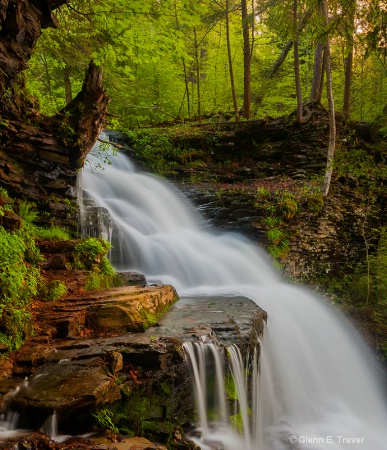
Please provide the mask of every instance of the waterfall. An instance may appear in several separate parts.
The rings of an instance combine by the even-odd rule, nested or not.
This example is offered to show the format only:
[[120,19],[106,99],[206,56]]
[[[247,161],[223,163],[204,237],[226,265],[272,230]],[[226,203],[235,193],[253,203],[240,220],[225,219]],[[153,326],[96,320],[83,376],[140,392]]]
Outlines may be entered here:
[[[268,321],[262,341],[259,369],[254,369],[255,379],[253,390],[245,395],[254,397],[246,400],[238,393],[239,401],[247,403],[241,408],[242,422],[250,427],[249,433],[224,446],[229,450],[249,449],[256,450],[307,449],[351,449],[384,450],[387,442],[387,409],[384,389],[385,379],[374,357],[346,320],[331,307],[306,289],[286,283],[276,272],[264,252],[247,240],[235,234],[222,234],[201,226],[203,220],[194,208],[174,186],[152,175],[138,172],[123,154],[119,154],[105,170],[98,170],[94,156],[90,155],[90,165],[83,170],[80,181],[81,187],[94,202],[108,211],[117,230],[114,245],[119,246],[112,261],[120,270],[134,270],[144,273],[148,280],[155,280],[174,285],[180,295],[240,295],[250,298],[268,312]],[[202,379],[205,363],[198,361],[196,370]],[[238,365],[239,356],[234,348],[229,354]],[[255,406],[242,414],[242,408],[248,403]],[[200,425],[209,432],[210,424],[205,421]],[[212,350],[208,350],[202,358],[206,359]]]
[[[254,409],[254,397],[251,403],[248,398],[249,391],[257,381],[255,369],[251,370],[249,356],[244,362],[239,349],[234,345],[224,349],[228,356],[228,365],[225,364],[224,352],[212,342],[187,342],[183,344],[187,355],[187,360],[193,377],[196,402],[198,409],[200,425],[199,429],[202,434],[200,439],[194,439],[197,444],[205,448],[207,443],[220,441],[225,448],[242,448],[246,450],[253,450],[257,448],[251,431],[256,424],[254,414],[250,415],[249,411]],[[256,352],[252,362],[252,366],[257,365]],[[228,393],[225,384],[225,379],[228,386]],[[249,371],[254,375],[249,377]],[[207,388],[211,386],[211,391]]]

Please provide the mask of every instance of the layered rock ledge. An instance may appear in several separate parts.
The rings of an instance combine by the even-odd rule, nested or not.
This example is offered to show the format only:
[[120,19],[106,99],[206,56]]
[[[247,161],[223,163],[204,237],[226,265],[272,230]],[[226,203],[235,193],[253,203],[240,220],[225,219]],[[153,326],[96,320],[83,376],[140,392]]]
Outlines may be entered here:
[[[243,349],[258,346],[258,337],[262,332],[266,314],[251,300],[241,297],[194,297],[177,300],[176,291],[170,286],[128,287],[78,294],[61,301],[36,305],[37,334],[18,351],[8,378],[0,382],[0,412],[17,411],[20,416],[17,427],[38,430],[55,417],[60,434],[80,434],[98,429],[98,421],[108,409],[114,417],[114,425],[124,435],[140,435],[173,448],[194,448],[193,444],[186,440],[179,427],[195,418],[191,379],[186,366],[183,342],[190,340],[212,339],[222,346],[236,344]],[[50,447],[46,447],[46,438],[33,434],[36,444],[29,443],[31,448],[59,448],[57,443]],[[16,437],[0,441],[0,448],[5,448],[21,439]],[[85,441],[82,448],[95,448],[95,443]],[[124,449],[133,448],[122,443]]]

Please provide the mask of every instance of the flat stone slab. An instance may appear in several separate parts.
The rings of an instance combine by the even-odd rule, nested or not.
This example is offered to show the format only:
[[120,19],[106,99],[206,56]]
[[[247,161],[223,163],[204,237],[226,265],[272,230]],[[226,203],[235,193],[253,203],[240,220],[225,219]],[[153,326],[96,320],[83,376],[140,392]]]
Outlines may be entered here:
[[39,335],[45,335],[50,338],[83,337],[102,334],[121,334],[129,332],[141,332],[155,324],[161,315],[165,313],[168,309],[178,298],[176,292],[172,286],[160,286],[146,287],[126,286],[102,291],[84,292],[57,302],[40,302],[35,305],[35,321],[40,329],[37,330]]
[[166,336],[176,337],[184,341],[197,340],[204,336],[211,336],[224,345],[237,344],[242,345],[257,342],[258,336],[262,334],[264,324],[268,314],[251,300],[241,296],[234,297],[218,296],[203,296],[201,297],[184,297],[179,300],[162,319],[158,321],[159,327],[148,330],[147,334],[155,337]]

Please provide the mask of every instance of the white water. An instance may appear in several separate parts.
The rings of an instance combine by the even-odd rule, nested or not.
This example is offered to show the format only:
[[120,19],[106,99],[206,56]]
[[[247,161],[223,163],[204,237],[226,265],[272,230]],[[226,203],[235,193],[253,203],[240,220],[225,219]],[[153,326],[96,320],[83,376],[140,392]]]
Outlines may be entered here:
[[[202,219],[175,188],[153,176],[135,172],[131,163],[120,154],[104,172],[85,168],[80,181],[82,187],[97,204],[108,209],[118,229],[121,254],[115,261],[121,269],[138,270],[150,278],[174,285],[180,295],[243,295],[250,298],[268,312],[269,319],[263,337],[259,377],[254,402],[258,411],[254,413],[251,448],[255,450],[308,449],[347,449],[384,450],[387,446],[387,408],[382,376],[374,359],[361,340],[357,339],[351,327],[328,305],[305,289],[284,283],[272,267],[264,254],[247,240],[232,234],[218,234],[200,227]],[[225,444],[228,450],[246,450],[249,444],[229,441]],[[209,429],[207,423],[206,434],[219,436]]]

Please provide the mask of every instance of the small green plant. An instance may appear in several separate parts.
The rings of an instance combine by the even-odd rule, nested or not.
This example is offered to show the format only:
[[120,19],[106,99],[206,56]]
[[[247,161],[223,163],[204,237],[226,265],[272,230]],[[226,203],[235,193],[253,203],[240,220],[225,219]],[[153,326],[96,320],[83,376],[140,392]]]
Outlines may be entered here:
[[93,238],[89,238],[76,245],[73,253],[74,261],[74,269],[87,270],[108,275],[114,275],[115,271],[111,265],[110,261],[105,256],[111,248],[111,244],[103,239]]
[[18,214],[21,218],[23,222],[23,227],[27,232],[33,236],[36,236],[38,227],[34,223],[38,218],[38,213],[34,210],[35,204],[23,201],[19,205],[18,210]]
[[40,239],[44,240],[57,241],[63,241],[72,239],[68,231],[59,227],[53,226],[54,227],[46,228],[38,228],[37,231],[37,237]]
[[297,212],[298,210],[298,203],[295,195],[291,192],[287,191],[283,191],[278,200],[279,207],[280,207],[283,215],[288,219],[292,218]]
[[96,413],[91,415],[96,419],[97,424],[103,429],[111,430],[115,433],[119,433],[119,432],[118,428],[114,425],[113,420],[113,412],[110,410],[106,408],[100,410]]
[[40,271],[34,260],[30,261],[31,252],[37,255],[38,251],[33,251],[34,241],[30,239],[26,233],[25,236],[14,233],[8,232],[2,227],[0,227],[0,290],[1,294],[0,301],[0,342],[7,344],[11,350],[17,349],[23,342],[26,336],[32,332],[31,323],[30,303],[32,298],[37,294],[38,289],[42,282]]
[[62,281],[58,280],[52,280],[41,287],[38,295],[42,300],[47,301],[56,301],[63,297],[67,295],[67,287]]
[[266,199],[270,194],[270,190],[269,192],[266,188],[260,187],[258,187],[256,193],[257,199]]

